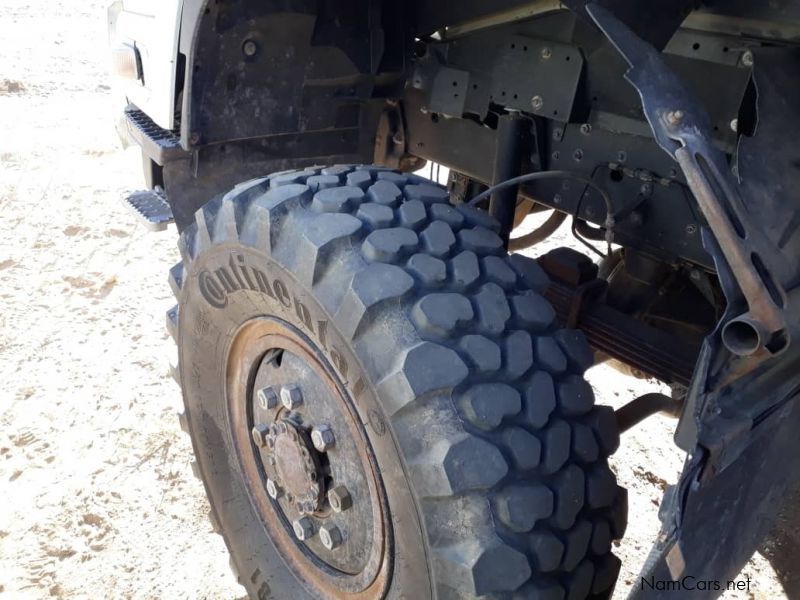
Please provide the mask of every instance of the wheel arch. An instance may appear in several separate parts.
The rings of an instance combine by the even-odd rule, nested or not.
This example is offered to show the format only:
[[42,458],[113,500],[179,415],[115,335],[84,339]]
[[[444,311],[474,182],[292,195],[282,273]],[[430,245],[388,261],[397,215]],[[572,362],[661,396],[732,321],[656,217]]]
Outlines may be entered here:
[[[315,1],[311,0],[250,0],[234,1],[185,0],[182,10],[178,62],[185,67],[177,76],[176,107],[180,104],[180,141],[184,156],[164,164],[164,188],[180,231],[191,223],[196,210],[216,195],[226,192],[238,182],[272,172],[309,167],[321,163],[373,163],[375,136],[387,97],[399,97],[404,84],[410,36],[403,4],[378,0]],[[244,43],[253,42],[246,52]]]
[[[402,89],[408,35],[400,7],[377,0],[348,0],[344,2],[293,0],[287,2],[247,0],[236,2],[210,2],[206,0],[185,0],[182,13],[179,51],[185,58],[184,91],[181,103],[181,142],[186,150],[214,143],[271,136],[311,134],[323,130],[359,129],[377,121],[377,112],[369,109],[390,91]],[[249,47],[246,54],[244,44],[248,40],[256,45]],[[367,139],[370,156],[373,143]]]

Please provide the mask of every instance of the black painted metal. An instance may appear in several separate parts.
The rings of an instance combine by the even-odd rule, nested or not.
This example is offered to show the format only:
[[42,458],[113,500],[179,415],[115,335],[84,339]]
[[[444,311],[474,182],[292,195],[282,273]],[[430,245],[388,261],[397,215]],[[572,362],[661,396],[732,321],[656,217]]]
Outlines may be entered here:
[[130,104],[125,110],[125,121],[128,135],[141,147],[144,155],[159,165],[163,165],[168,161],[178,159],[186,156],[186,152],[181,148],[179,138],[175,132],[164,129],[153,122],[145,113],[134,106]]
[[645,10],[639,0],[564,0],[564,4],[581,16],[587,17],[586,10],[586,5],[592,3],[602,6],[622,21],[641,38],[647,41],[659,50],[665,46],[675,32],[697,3],[697,0],[660,0],[648,2]]
[[[584,65],[584,58],[579,48],[571,44],[527,32],[520,34],[508,28],[472,34],[467,38],[428,44],[428,52],[418,60],[411,81],[413,86],[426,92],[426,108],[430,111],[461,118],[465,113],[485,118],[492,103],[514,111],[521,111],[563,122],[567,122],[572,114]],[[567,14],[549,19],[561,27],[571,22],[573,17]]]
[[651,416],[661,413],[674,417],[678,416],[680,411],[681,405],[680,401],[661,393],[648,393],[636,398],[615,411],[618,427],[620,432],[624,432],[632,428],[639,423]]
[[[512,114],[500,118],[497,132],[494,171],[492,184],[496,184],[513,178],[520,174],[523,151],[527,147],[530,134],[530,121],[518,115]],[[518,186],[512,186],[492,194],[488,212],[500,222],[500,236],[507,247],[513,225],[518,193]]]
[[[690,454],[678,485],[666,498],[662,510],[663,531],[642,574],[657,581],[681,580],[684,576],[724,581],[735,576],[763,538],[788,486],[795,485],[800,475],[795,465],[776,469],[784,457],[797,457],[800,447],[796,431],[800,418],[800,352],[791,345],[780,357],[732,358],[720,344],[719,328],[705,340],[687,396],[687,402],[676,439]],[[673,74],[655,50],[643,42],[610,13],[595,5],[587,9],[632,66],[626,77],[641,94],[644,109],[659,145],[670,155],[690,151],[692,160],[707,165],[704,175],[714,181],[713,191],[740,232],[740,242],[763,259],[762,270],[788,289],[796,284],[797,261],[784,254],[776,229],[758,220],[779,218],[783,210],[789,219],[781,229],[787,233],[783,243],[789,243],[798,227],[790,221],[798,214],[797,197],[785,198],[783,206],[774,210],[762,199],[767,189],[790,189],[798,175],[796,166],[784,164],[782,173],[750,171],[751,183],[745,188],[732,176],[725,156],[710,145],[711,122],[678,77]],[[765,103],[767,120],[783,113],[781,106],[796,83],[797,58],[783,52],[770,77],[771,98]],[[743,297],[718,242],[708,232],[703,238],[717,264],[721,285],[729,301],[722,323],[742,310]],[[781,140],[791,144],[785,120],[780,131],[767,127],[763,134],[756,128],[753,140],[760,139],[764,156],[785,152]],[[798,305],[790,296],[782,307],[792,330],[796,330]],[[634,597],[667,597],[664,593],[641,587],[634,590]],[[761,161],[748,153],[748,162],[756,166]],[[715,595],[697,590],[696,597]],[[742,145],[754,147],[747,139]],[[762,211],[768,216],[756,217]]]
[[431,2],[427,0],[416,0],[413,4],[413,17],[418,33],[423,34],[430,34],[444,27],[478,19],[502,12],[520,8],[527,4],[530,4],[530,0],[494,0],[490,3],[483,0],[463,0]]

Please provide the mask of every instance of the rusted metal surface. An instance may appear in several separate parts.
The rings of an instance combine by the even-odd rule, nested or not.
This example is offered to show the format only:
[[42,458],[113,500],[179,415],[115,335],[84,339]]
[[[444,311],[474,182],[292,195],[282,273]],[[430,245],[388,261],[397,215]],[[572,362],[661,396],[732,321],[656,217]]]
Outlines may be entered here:
[[[324,358],[310,344],[276,321],[264,318],[251,320],[237,334],[229,350],[226,387],[227,409],[238,462],[252,502],[272,541],[289,567],[317,597],[334,598],[344,597],[363,600],[384,596],[391,575],[393,534],[388,519],[388,507],[381,477],[361,423],[356,418],[349,396]],[[323,421],[337,430],[335,449],[321,454],[310,439],[313,427]],[[269,384],[283,391],[292,386],[303,396],[281,394],[281,403],[262,403],[259,394]],[[268,424],[263,445],[254,440],[253,431],[258,424]],[[309,492],[319,491],[313,506],[303,505]],[[338,500],[346,498],[335,507],[327,499],[332,491]],[[336,536],[346,530],[342,540]],[[285,406],[291,400],[291,410]]]
[[[675,155],[693,192],[699,206],[718,242],[728,264],[733,273],[750,309],[751,318],[758,323],[770,334],[786,328],[783,315],[770,296],[763,278],[758,274],[752,260],[752,250],[748,250],[741,234],[737,233],[731,221],[730,210],[726,210],[723,204],[727,199],[714,192],[715,185],[719,190],[720,180],[711,180],[716,174],[708,170],[712,168],[710,163],[703,161],[707,166],[706,172],[702,169],[697,156],[693,157],[686,146],[676,150]],[[746,222],[742,222],[742,226],[746,228]]]

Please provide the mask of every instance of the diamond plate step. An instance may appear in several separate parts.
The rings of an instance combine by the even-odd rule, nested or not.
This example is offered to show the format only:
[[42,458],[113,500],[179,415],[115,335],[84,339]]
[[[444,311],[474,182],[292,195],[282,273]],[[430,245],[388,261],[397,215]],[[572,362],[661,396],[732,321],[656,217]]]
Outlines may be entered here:
[[156,188],[151,190],[137,191],[131,193],[123,199],[126,204],[145,227],[152,231],[160,231],[166,229],[169,224],[174,222],[172,211],[161,188]]

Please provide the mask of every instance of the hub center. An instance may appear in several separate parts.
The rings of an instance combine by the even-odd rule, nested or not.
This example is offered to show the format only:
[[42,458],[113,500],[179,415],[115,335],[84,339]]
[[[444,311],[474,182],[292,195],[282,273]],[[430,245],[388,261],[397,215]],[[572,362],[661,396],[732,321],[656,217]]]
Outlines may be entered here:
[[272,448],[278,482],[292,498],[299,512],[310,513],[319,509],[322,501],[323,489],[320,464],[314,448],[308,435],[296,424],[287,419],[276,423],[271,427],[267,442],[268,447]]

